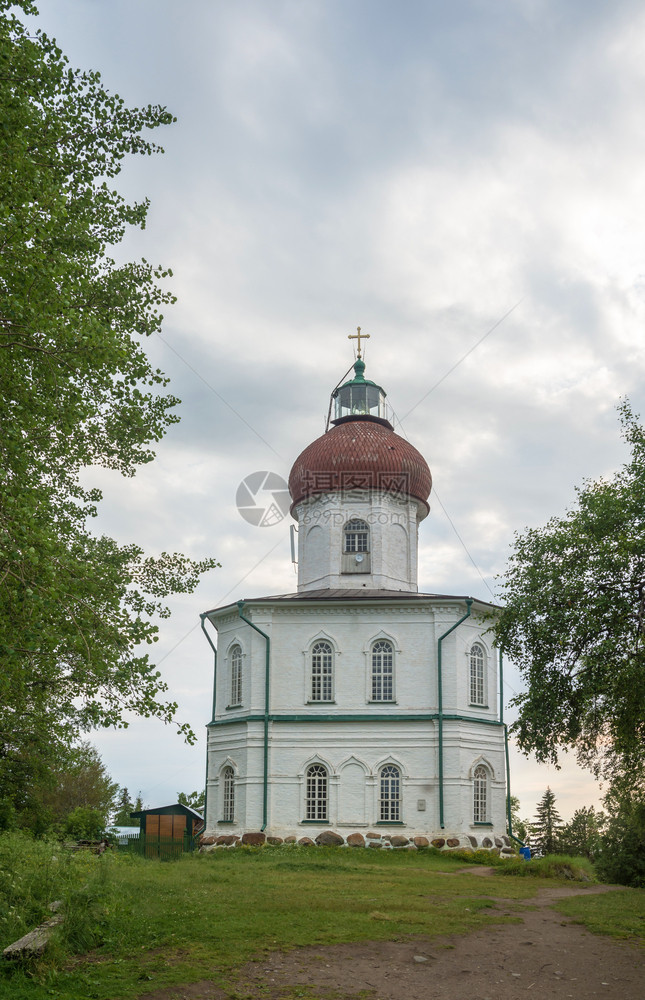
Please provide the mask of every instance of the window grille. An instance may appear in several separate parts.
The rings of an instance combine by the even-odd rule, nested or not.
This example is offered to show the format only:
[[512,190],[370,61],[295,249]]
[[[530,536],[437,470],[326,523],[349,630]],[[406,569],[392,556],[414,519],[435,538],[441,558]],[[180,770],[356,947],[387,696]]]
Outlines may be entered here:
[[319,764],[314,764],[307,769],[306,776],[306,820],[314,820],[327,821],[328,815],[328,777],[326,768]]
[[345,524],[344,531],[344,539],[345,545],[343,550],[347,553],[365,553],[369,551],[369,527],[365,521],[358,519],[352,519]]
[[311,701],[331,702],[333,698],[333,651],[329,642],[317,642],[312,649],[311,660]]
[[232,647],[230,655],[231,667],[231,682],[230,705],[241,705],[242,701],[242,651],[240,645],[236,645]]
[[474,643],[470,652],[470,704],[485,705],[484,665],[484,647],[479,643]]
[[223,770],[222,774],[223,790],[223,799],[222,822],[234,822],[235,795],[234,772],[232,766],[226,766]]
[[371,700],[379,702],[393,700],[393,648],[391,643],[380,639],[372,648],[372,689]]
[[486,768],[482,765],[478,765],[474,772],[474,782],[473,793],[474,797],[473,814],[474,822],[487,822],[487,773]]
[[379,814],[381,822],[399,822],[401,817],[401,778],[399,769],[393,765],[387,765],[380,771],[380,799]]

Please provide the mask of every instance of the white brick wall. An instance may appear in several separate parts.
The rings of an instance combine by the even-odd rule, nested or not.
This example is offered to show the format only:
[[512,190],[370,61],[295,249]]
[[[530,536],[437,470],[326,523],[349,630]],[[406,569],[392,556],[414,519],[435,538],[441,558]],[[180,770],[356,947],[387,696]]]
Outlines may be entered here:
[[[426,515],[426,508],[413,499],[381,492],[360,495],[326,494],[312,497],[298,505],[295,512],[298,523],[298,590],[348,588],[387,589],[417,591],[418,522]],[[364,520],[370,528],[370,572],[343,572],[343,526],[354,517]]]
[[[370,828],[378,822],[378,772],[383,763],[393,762],[402,769],[402,827],[393,827],[394,832],[428,835],[501,834],[505,829],[504,754],[502,727],[479,720],[497,721],[499,701],[497,655],[485,633],[488,624],[476,611],[443,642],[444,782],[444,830],[439,827],[438,724],[436,719],[399,719],[398,715],[437,714],[437,639],[465,613],[465,605],[459,601],[404,599],[390,602],[365,601],[360,603],[300,602],[247,603],[244,614],[271,636],[270,715],[299,715],[304,721],[273,721],[269,723],[268,833],[311,837],[324,828]],[[265,679],[265,640],[228,608],[211,616],[220,633],[215,723],[208,731],[208,834],[261,829],[263,808],[263,727]],[[370,644],[378,637],[388,637],[395,649],[395,701],[389,704],[370,703]],[[329,820],[316,826],[303,823],[305,767],[318,760],[329,770]],[[323,638],[334,647],[334,703],[310,703],[310,650],[314,640]],[[477,639],[486,649],[487,708],[469,705],[469,647]],[[472,822],[472,772],[478,762],[490,769],[489,794],[491,828],[475,828]],[[230,762],[236,773],[235,825],[222,827],[220,772]],[[227,710],[230,690],[230,646],[237,640],[243,649],[243,705]]]

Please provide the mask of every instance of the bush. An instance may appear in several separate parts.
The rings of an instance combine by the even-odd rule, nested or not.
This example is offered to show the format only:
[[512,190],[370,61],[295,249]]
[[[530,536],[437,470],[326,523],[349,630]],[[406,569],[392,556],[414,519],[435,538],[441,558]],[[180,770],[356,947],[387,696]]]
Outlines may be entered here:
[[645,887],[645,782],[640,772],[636,777],[628,774],[615,780],[604,800],[609,812],[608,822],[602,837],[600,852],[596,862],[599,874],[603,881],[639,888]]
[[613,839],[609,836],[603,837],[602,850],[596,861],[596,866],[599,876],[604,882],[615,883],[636,888],[645,888],[645,831],[634,828],[622,830],[620,836]]
[[105,826],[104,816],[100,811],[91,807],[78,806],[65,817],[61,827],[61,833],[64,838],[78,840],[98,841],[103,838]]
[[581,882],[596,882],[594,869],[590,861],[584,857],[552,854],[526,861],[519,859],[502,860],[500,874],[569,880]]
[[14,829],[16,825],[16,811],[12,801],[8,798],[0,798],[0,831],[4,831]]

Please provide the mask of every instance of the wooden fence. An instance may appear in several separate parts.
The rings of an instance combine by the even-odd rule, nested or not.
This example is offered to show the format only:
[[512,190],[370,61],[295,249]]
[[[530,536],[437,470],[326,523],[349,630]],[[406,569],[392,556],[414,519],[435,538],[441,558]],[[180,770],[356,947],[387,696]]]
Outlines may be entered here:
[[180,857],[183,853],[189,853],[196,850],[198,837],[192,837],[185,833],[180,837],[168,837],[155,834],[142,834],[137,830],[131,835],[119,835],[117,849],[121,852],[137,854],[144,857],[165,860],[169,860]]

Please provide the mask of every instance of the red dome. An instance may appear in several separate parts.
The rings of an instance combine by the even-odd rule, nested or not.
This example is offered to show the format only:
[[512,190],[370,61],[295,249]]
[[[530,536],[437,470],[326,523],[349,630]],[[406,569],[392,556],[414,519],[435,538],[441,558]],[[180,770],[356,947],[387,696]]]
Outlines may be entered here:
[[423,503],[428,511],[427,499],[431,491],[432,481],[430,470],[423,456],[407,441],[395,433],[388,424],[369,419],[354,418],[339,423],[307,447],[294,462],[289,479],[289,488],[293,503],[292,508],[299,502],[309,496],[338,491],[363,490],[375,490],[411,496]]

